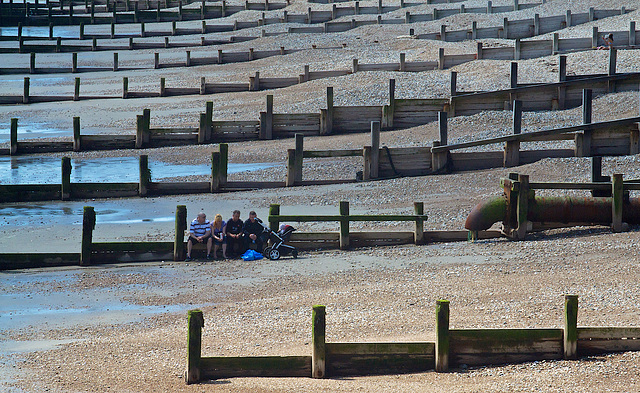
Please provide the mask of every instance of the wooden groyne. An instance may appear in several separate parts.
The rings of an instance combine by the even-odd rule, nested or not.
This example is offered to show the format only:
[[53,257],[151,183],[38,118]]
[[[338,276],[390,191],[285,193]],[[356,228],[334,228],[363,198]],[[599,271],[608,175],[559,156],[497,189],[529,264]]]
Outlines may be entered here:
[[[437,242],[466,241],[470,238],[466,230],[438,231],[425,231],[423,226],[428,217],[424,212],[424,204],[416,202],[414,206],[414,214],[374,215],[363,215],[349,214],[349,202],[341,201],[338,215],[309,216],[305,215],[280,215],[280,205],[271,204],[267,221],[272,229],[277,230],[280,222],[322,222],[333,221],[341,223],[339,232],[293,232],[288,243],[301,250],[341,249],[345,250],[364,247],[411,244],[425,244]],[[84,206],[83,214],[81,253],[0,253],[0,270],[8,270],[78,265],[83,266],[103,264],[138,262],[183,261],[185,257],[186,247],[185,236],[188,231],[186,206],[178,205],[175,213],[174,242],[93,242],[92,236],[96,223],[96,213],[92,206]],[[348,223],[357,221],[382,222],[415,222],[415,230],[411,232],[399,232],[394,230],[359,232],[350,231]],[[502,236],[498,231],[482,231],[478,235],[482,240]],[[201,251],[201,245],[196,245],[195,252]]]
[[435,342],[379,342],[353,343],[327,342],[326,306],[313,305],[310,356],[279,356],[219,357],[202,355],[202,331],[205,325],[202,310],[190,310],[187,315],[188,335],[185,380],[189,384],[215,379],[239,377],[294,377],[323,378],[410,373],[430,371],[447,372],[458,367],[496,365],[549,360],[575,360],[581,357],[617,352],[640,350],[640,327],[602,327],[578,326],[578,295],[564,295],[563,328],[500,328],[458,329],[450,326],[450,304],[448,300],[436,300]]
[[[344,149],[313,151],[304,151],[304,134],[295,134],[295,148],[287,150],[287,173],[285,181],[243,182],[227,181],[228,145],[221,143],[218,151],[214,151],[211,156],[212,170],[209,182],[152,182],[148,167],[147,155],[140,156],[140,179],[138,183],[70,183],[71,165],[69,157],[62,158],[62,180],[60,185],[0,185],[0,202],[117,197],[240,191],[253,189],[347,183],[358,181],[367,181],[392,177],[434,175],[451,172],[515,166],[537,161],[544,158],[606,156],[637,154],[639,150],[639,116],[599,122],[591,122],[592,90],[584,89],[582,96],[583,118],[582,123],[566,127],[553,128],[525,133],[521,133],[522,103],[514,100],[512,134],[498,137],[453,144],[448,144],[448,117],[446,112],[438,112],[440,138],[430,146],[401,148],[380,147],[381,122],[375,121],[370,124],[371,144],[360,149]],[[302,180],[304,158],[359,157],[363,158],[361,174],[350,179]],[[521,150],[520,143],[530,141],[551,141],[572,139],[575,144],[574,149],[547,149]],[[501,151],[455,152],[466,148],[504,143],[504,147]],[[139,132],[135,139],[131,138],[130,143],[137,147],[149,145],[151,136],[150,132]],[[203,140],[207,139],[206,127],[199,127],[198,134],[185,134]],[[139,130],[149,130],[146,115],[140,115],[138,119],[140,126]],[[20,145],[12,138],[11,150]]]

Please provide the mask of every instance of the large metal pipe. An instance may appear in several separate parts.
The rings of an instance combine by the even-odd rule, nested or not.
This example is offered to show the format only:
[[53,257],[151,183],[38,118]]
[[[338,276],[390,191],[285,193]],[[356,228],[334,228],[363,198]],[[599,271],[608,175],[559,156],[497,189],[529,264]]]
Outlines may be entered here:
[[[536,197],[529,200],[527,220],[532,222],[549,223],[609,225],[612,223],[612,197]],[[506,199],[502,197],[490,199],[477,205],[470,213],[465,223],[465,228],[471,231],[487,230],[495,223],[506,219],[507,207]],[[640,224],[640,198],[631,198],[623,202],[623,222],[630,224]]]

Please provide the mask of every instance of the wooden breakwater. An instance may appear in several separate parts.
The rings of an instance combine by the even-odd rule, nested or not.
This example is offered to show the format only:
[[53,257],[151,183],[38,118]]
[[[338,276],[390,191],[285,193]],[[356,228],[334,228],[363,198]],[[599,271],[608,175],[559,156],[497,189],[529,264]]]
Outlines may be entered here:
[[327,378],[366,375],[400,374],[431,371],[446,372],[459,367],[496,365],[548,360],[574,360],[580,357],[616,352],[640,350],[640,327],[602,327],[578,326],[578,295],[564,295],[563,328],[521,328],[457,329],[450,326],[450,304],[448,300],[436,301],[435,342],[377,342],[355,343],[327,342],[326,308],[322,305],[313,305],[310,356],[250,356],[230,357],[202,356],[202,330],[205,326],[202,310],[190,310],[187,315],[187,360],[185,378],[187,385],[213,379],[240,377],[296,377]]
[[[265,111],[260,113],[259,119],[231,121],[213,120],[213,102],[207,102],[205,110],[199,117],[198,127],[152,127],[150,111],[146,109],[138,116],[136,135],[81,135],[80,118],[74,118],[73,142],[22,142],[17,139],[17,120],[12,120],[10,149],[0,149],[0,154],[30,154],[42,152],[140,148],[280,138],[292,137],[296,132],[308,136],[370,131],[371,122],[380,122],[383,130],[399,129],[423,125],[438,119],[440,112],[447,112],[447,116],[470,115],[487,110],[513,110],[513,101],[520,101],[521,109],[525,111],[567,109],[581,105],[583,90],[588,89],[594,94],[604,94],[616,91],[636,91],[640,81],[640,73],[616,73],[617,50],[613,49],[609,51],[609,65],[607,74],[597,75],[567,75],[566,56],[559,56],[559,81],[554,83],[518,84],[517,63],[511,63],[510,89],[482,92],[466,92],[457,90],[457,73],[451,72],[451,99],[396,99],[394,78],[389,81],[389,104],[378,106],[333,106],[333,87],[328,87],[326,94],[326,107],[315,113],[278,114],[273,111],[273,96],[267,94]],[[265,82],[269,88],[271,83],[293,83],[276,78],[261,78],[258,74],[248,84],[259,89]],[[305,73],[300,76],[301,81],[328,76],[329,72],[312,72],[305,66]],[[191,88],[178,88],[178,93],[163,85],[164,95],[177,94]],[[222,85],[211,85],[205,82],[200,89],[222,88]]]
[[220,18],[245,10],[252,10],[265,11],[282,9],[286,7],[288,3],[271,2],[267,0],[263,2],[252,2],[246,1],[243,5],[228,4],[224,1],[214,4],[210,4],[206,1],[156,1],[154,9],[149,2],[127,0],[119,3],[115,0],[103,7],[96,1],[84,1],[84,7],[76,7],[73,1],[66,3],[62,1],[56,2],[59,7],[54,7],[54,3],[48,0],[42,4],[38,2],[30,3],[26,2],[16,3],[10,0],[0,2],[0,23],[6,26],[34,26],[95,24],[157,22],[198,20]]
[[[602,32],[595,28],[593,35],[590,39],[560,39],[557,35],[551,40],[519,41],[520,38],[532,37],[542,32],[551,32],[567,26],[575,25],[593,20],[597,14],[602,18],[628,11],[624,10],[600,10],[596,11],[592,9],[586,16],[579,14],[572,16],[568,10],[566,16],[540,17],[509,22],[512,26],[512,38],[516,40],[514,47],[499,47],[483,48],[479,46],[476,54],[447,55],[442,51],[437,60],[439,69],[447,68],[474,59],[524,59],[577,50],[582,50],[602,44],[601,34],[613,33],[616,38],[616,47],[634,47],[636,42],[635,22],[631,21],[629,31],[621,32]],[[98,45],[98,37],[93,37],[89,44],[64,44],[59,36],[54,44],[38,43],[32,48],[20,39],[18,48],[6,48],[10,52],[15,50],[20,53],[31,53],[30,68],[17,68],[3,69],[2,73],[33,73],[46,71],[35,66],[35,52],[71,52],[76,53],[80,51],[152,49],[186,46],[204,46],[251,40],[258,37],[234,36],[220,40],[201,37],[200,41],[177,42],[174,37],[181,34],[174,22],[170,34],[164,35],[164,42],[147,42],[131,35],[127,44],[109,44]],[[416,35],[410,29],[410,36],[416,38],[461,41],[469,39],[494,38],[494,30],[502,31],[503,27],[485,28],[477,28],[474,23],[470,31],[464,30],[445,34],[442,26],[440,33]],[[222,63],[222,56],[208,58],[206,57],[194,62],[193,65]],[[48,68],[48,72],[68,72],[68,67],[54,69]],[[306,27],[288,32],[308,32],[315,27]],[[203,23],[201,34],[207,33],[209,29],[216,29]],[[352,29],[367,21],[351,21]],[[115,28],[113,24],[109,38],[115,38]],[[185,62],[171,66],[189,66],[191,63]],[[118,70],[116,58],[114,56],[114,71]],[[108,70],[110,67],[95,67],[100,70]],[[154,67],[158,68],[157,54]],[[53,29],[50,27],[50,35],[52,40]],[[140,36],[145,36],[143,27]],[[190,30],[182,33],[195,33]],[[231,56],[225,60],[230,63]],[[557,23],[558,18],[564,20]],[[381,18],[377,24],[383,23]],[[329,24],[325,22],[325,30]]]
[[[537,161],[544,158],[606,156],[638,154],[640,134],[639,128],[640,116],[592,123],[591,119],[592,95],[591,90],[583,90],[583,122],[576,125],[522,133],[522,102],[514,101],[512,134],[473,141],[448,144],[448,117],[446,112],[439,112],[439,140],[433,142],[432,146],[397,148],[380,147],[381,122],[371,122],[371,144],[360,149],[342,149],[314,151],[304,151],[304,134],[295,134],[295,148],[287,150],[287,173],[285,181],[239,182],[227,182],[228,144],[221,143],[218,151],[214,151],[211,157],[212,169],[209,181],[197,182],[151,182],[147,155],[140,156],[139,183],[70,183],[71,163],[68,157],[62,158],[62,180],[60,185],[0,185],[0,202],[88,198],[224,192],[266,188],[348,183],[358,181],[367,181],[395,177],[432,175],[451,172],[515,166]],[[304,159],[354,157],[362,156],[362,171],[351,179],[333,179],[302,180]],[[531,141],[553,141],[574,140],[574,148],[521,150],[520,143]],[[498,151],[455,152],[469,148],[504,143],[504,150]],[[139,133],[130,143],[150,143],[145,139],[150,134]],[[205,138],[204,126],[196,136]],[[140,115],[139,122],[144,122],[144,115]],[[18,144],[12,142],[12,148]]]
[[[271,204],[267,221],[273,230],[277,230],[279,222],[288,221],[306,222],[315,221],[321,222],[334,221],[341,223],[339,232],[293,232],[288,243],[301,250],[342,249],[410,244],[425,244],[437,242],[466,241],[470,238],[467,230],[453,230],[425,231],[423,226],[428,217],[424,212],[424,204],[416,202],[414,206],[414,214],[404,214],[386,215],[382,214],[358,215],[349,213],[349,202],[341,201],[339,215],[308,216],[302,215],[280,215],[280,205]],[[187,210],[184,205],[178,205],[175,213],[174,240],[162,242],[94,242],[93,238],[96,222],[96,213],[92,206],[84,206],[83,214],[81,253],[0,253],[0,270],[8,270],[78,265],[85,266],[100,264],[139,262],[184,261],[186,253],[185,235],[188,231]],[[350,231],[348,223],[357,221],[398,222],[414,222],[416,230],[412,232],[398,232],[394,230],[359,232]],[[477,234],[482,239],[496,238],[502,235],[497,231],[482,231]],[[203,250],[201,245],[194,245],[194,255]]]

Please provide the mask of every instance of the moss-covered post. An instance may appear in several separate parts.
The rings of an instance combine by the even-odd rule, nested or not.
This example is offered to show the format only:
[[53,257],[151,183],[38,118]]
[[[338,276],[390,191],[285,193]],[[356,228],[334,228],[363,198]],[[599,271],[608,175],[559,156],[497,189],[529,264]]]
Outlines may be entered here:
[[36,69],[36,54],[35,52],[31,52],[30,55],[30,73],[33,74],[35,73]]
[[528,219],[527,221],[528,213],[528,205],[530,193],[529,184],[529,175],[518,175],[519,188],[518,192],[517,201],[517,210],[516,214],[517,218],[517,223],[516,238],[519,240],[524,240],[526,236],[527,231]]
[[136,118],[136,131],[135,148],[142,148],[144,144],[144,115],[137,115]]
[[612,228],[613,232],[621,232],[622,230],[623,200],[624,198],[623,183],[623,174],[613,174],[612,179]]
[[70,157],[62,157],[61,162],[62,173],[61,192],[61,200],[69,200],[71,195],[71,186],[70,177],[72,168],[71,161]]
[[295,149],[287,149],[287,173],[285,183],[285,187],[290,187],[295,185],[295,173],[296,175],[295,164],[296,160]]
[[414,241],[416,245],[423,244],[424,242],[424,218],[418,216],[422,216],[424,213],[424,202],[414,202],[414,214],[417,216],[415,221],[415,228]]
[[78,59],[78,54],[77,52],[73,52],[72,55],[72,73],[77,73]]
[[577,324],[578,302],[578,295],[565,295],[564,314],[563,346],[564,350],[563,355],[564,359],[577,359]]
[[312,313],[312,378],[324,378],[326,374],[325,372],[326,360],[325,338],[326,332],[326,309],[324,305],[314,305]]
[[96,218],[94,207],[90,206],[85,206],[83,210],[83,222],[80,264],[84,266],[91,264],[92,240],[92,233],[95,228]]
[[219,174],[220,178],[220,185],[224,187],[227,183],[228,169],[228,163],[229,145],[226,143],[219,143],[220,159],[220,170]]
[[207,126],[206,137],[207,141],[210,141],[212,137],[212,133],[213,129],[212,130],[213,114],[213,102],[211,101],[207,101],[206,104],[206,108],[205,112],[206,114]]
[[197,383],[200,379],[201,348],[202,336],[202,329],[204,326],[204,319],[202,311],[196,309],[188,311],[187,317],[188,327],[188,336],[187,367],[185,378],[187,384]]
[[139,196],[146,196],[148,191],[149,184],[151,181],[151,172],[149,168],[148,161],[148,155],[140,155],[139,160]]
[[18,118],[11,118],[10,133],[10,155],[14,155],[17,154],[18,150],[18,140],[17,136],[18,126]]
[[81,151],[81,144],[80,123],[80,117],[73,117],[73,152],[77,152]]
[[273,95],[266,95],[266,111],[262,117],[261,115],[260,132],[260,139],[269,140],[273,138]]
[[363,175],[362,180],[367,181],[371,179],[371,173],[370,175],[371,165],[371,146],[364,146],[363,149]]
[[210,188],[210,192],[213,193],[220,191],[220,152],[212,152],[211,159],[211,171]]
[[278,221],[271,221],[271,217],[280,215],[280,205],[278,204],[270,204],[269,211],[269,221],[270,229],[276,233],[279,229],[280,222]]
[[435,355],[435,372],[449,372],[449,346],[450,342],[449,329],[449,300],[437,300],[436,305],[436,332]]
[[175,220],[175,227],[174,250],[174,261],[179,261],[184,260],[185,256],[184,240],[185,232],[187,228],[187,210],[185,205],[178,205],[176,209]]
[[123,99],[127,99],[128,97],[128,77],[123,77],[123,84],[122,97]]
[[207,128],[206,113],[200,113],[199,119],[198,138],[198,142],[199,144],[203,144],[207,142],[206,133]]
[[339,201],[339,213],[341,217],[340,220],[340,233],[339,242],[341,250],[347,250],[350,246],[349,231],[349,201]]

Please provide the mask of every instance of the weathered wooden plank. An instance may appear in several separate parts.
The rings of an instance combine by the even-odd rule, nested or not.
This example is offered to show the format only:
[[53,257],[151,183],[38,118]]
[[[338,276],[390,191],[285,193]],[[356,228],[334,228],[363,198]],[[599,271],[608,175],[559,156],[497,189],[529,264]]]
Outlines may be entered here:
[[326,343],[326,350],[327,356],[334,355],[345,355],[398,354],[424,354],[434,356],[435,347],[435,343],[431,342],[405,342],[401,343],[393,342],[382,342],[380,343]]
[[172,194],[206,193],[210,192],[210,182],[150,182],[148,188],[149,194],[161,195]]
[[294,242],[303,241],[330,241],[328,242],[335,241],[339,241],[339,232],[293,232],[290,237],[290,241]]
[[312,80],[328,78],[348,75],[352,72],[349,70],[332,70],[330,71],[313,71],[309,72],[309,80]]
[[214,379],[236,377],[311,377],[311,356],[257,356],[255,357],[202,357],[200,363],[200,368],[201,378],[206,379]]
[[0,270],[6,270],[23,269],[36,268],[53,267],[79,265],[80,261],[80,253],[2,253],[0,256]]
[[303,158],[318,158],[339,157],[343,157],[362,156],[362,149],[344,149],[340,150],[325,150],[303,151]]
[[606,339],[604,340],[594,339],[592,340],[579,340],[577,350],[579,356],[585,356],[611,352],[634,351],[640,351],[640,339]]
[[574,149],[547,149],[543,150],[520,150],[520,164],[526,164],[535,162],[541,160],[545,158],[565,158],[574,157],[575,153]]
[[470,152],[465,153],[455,152],[451,152],[451,160],[454,170],[459,171],[485,169],[503,167],[504,152],[481,152],[476,153]]
[[578,327],[578,340],[592,340],[597,339],[601,340],[612,339],[636,339],[640,338],[640,327]]

